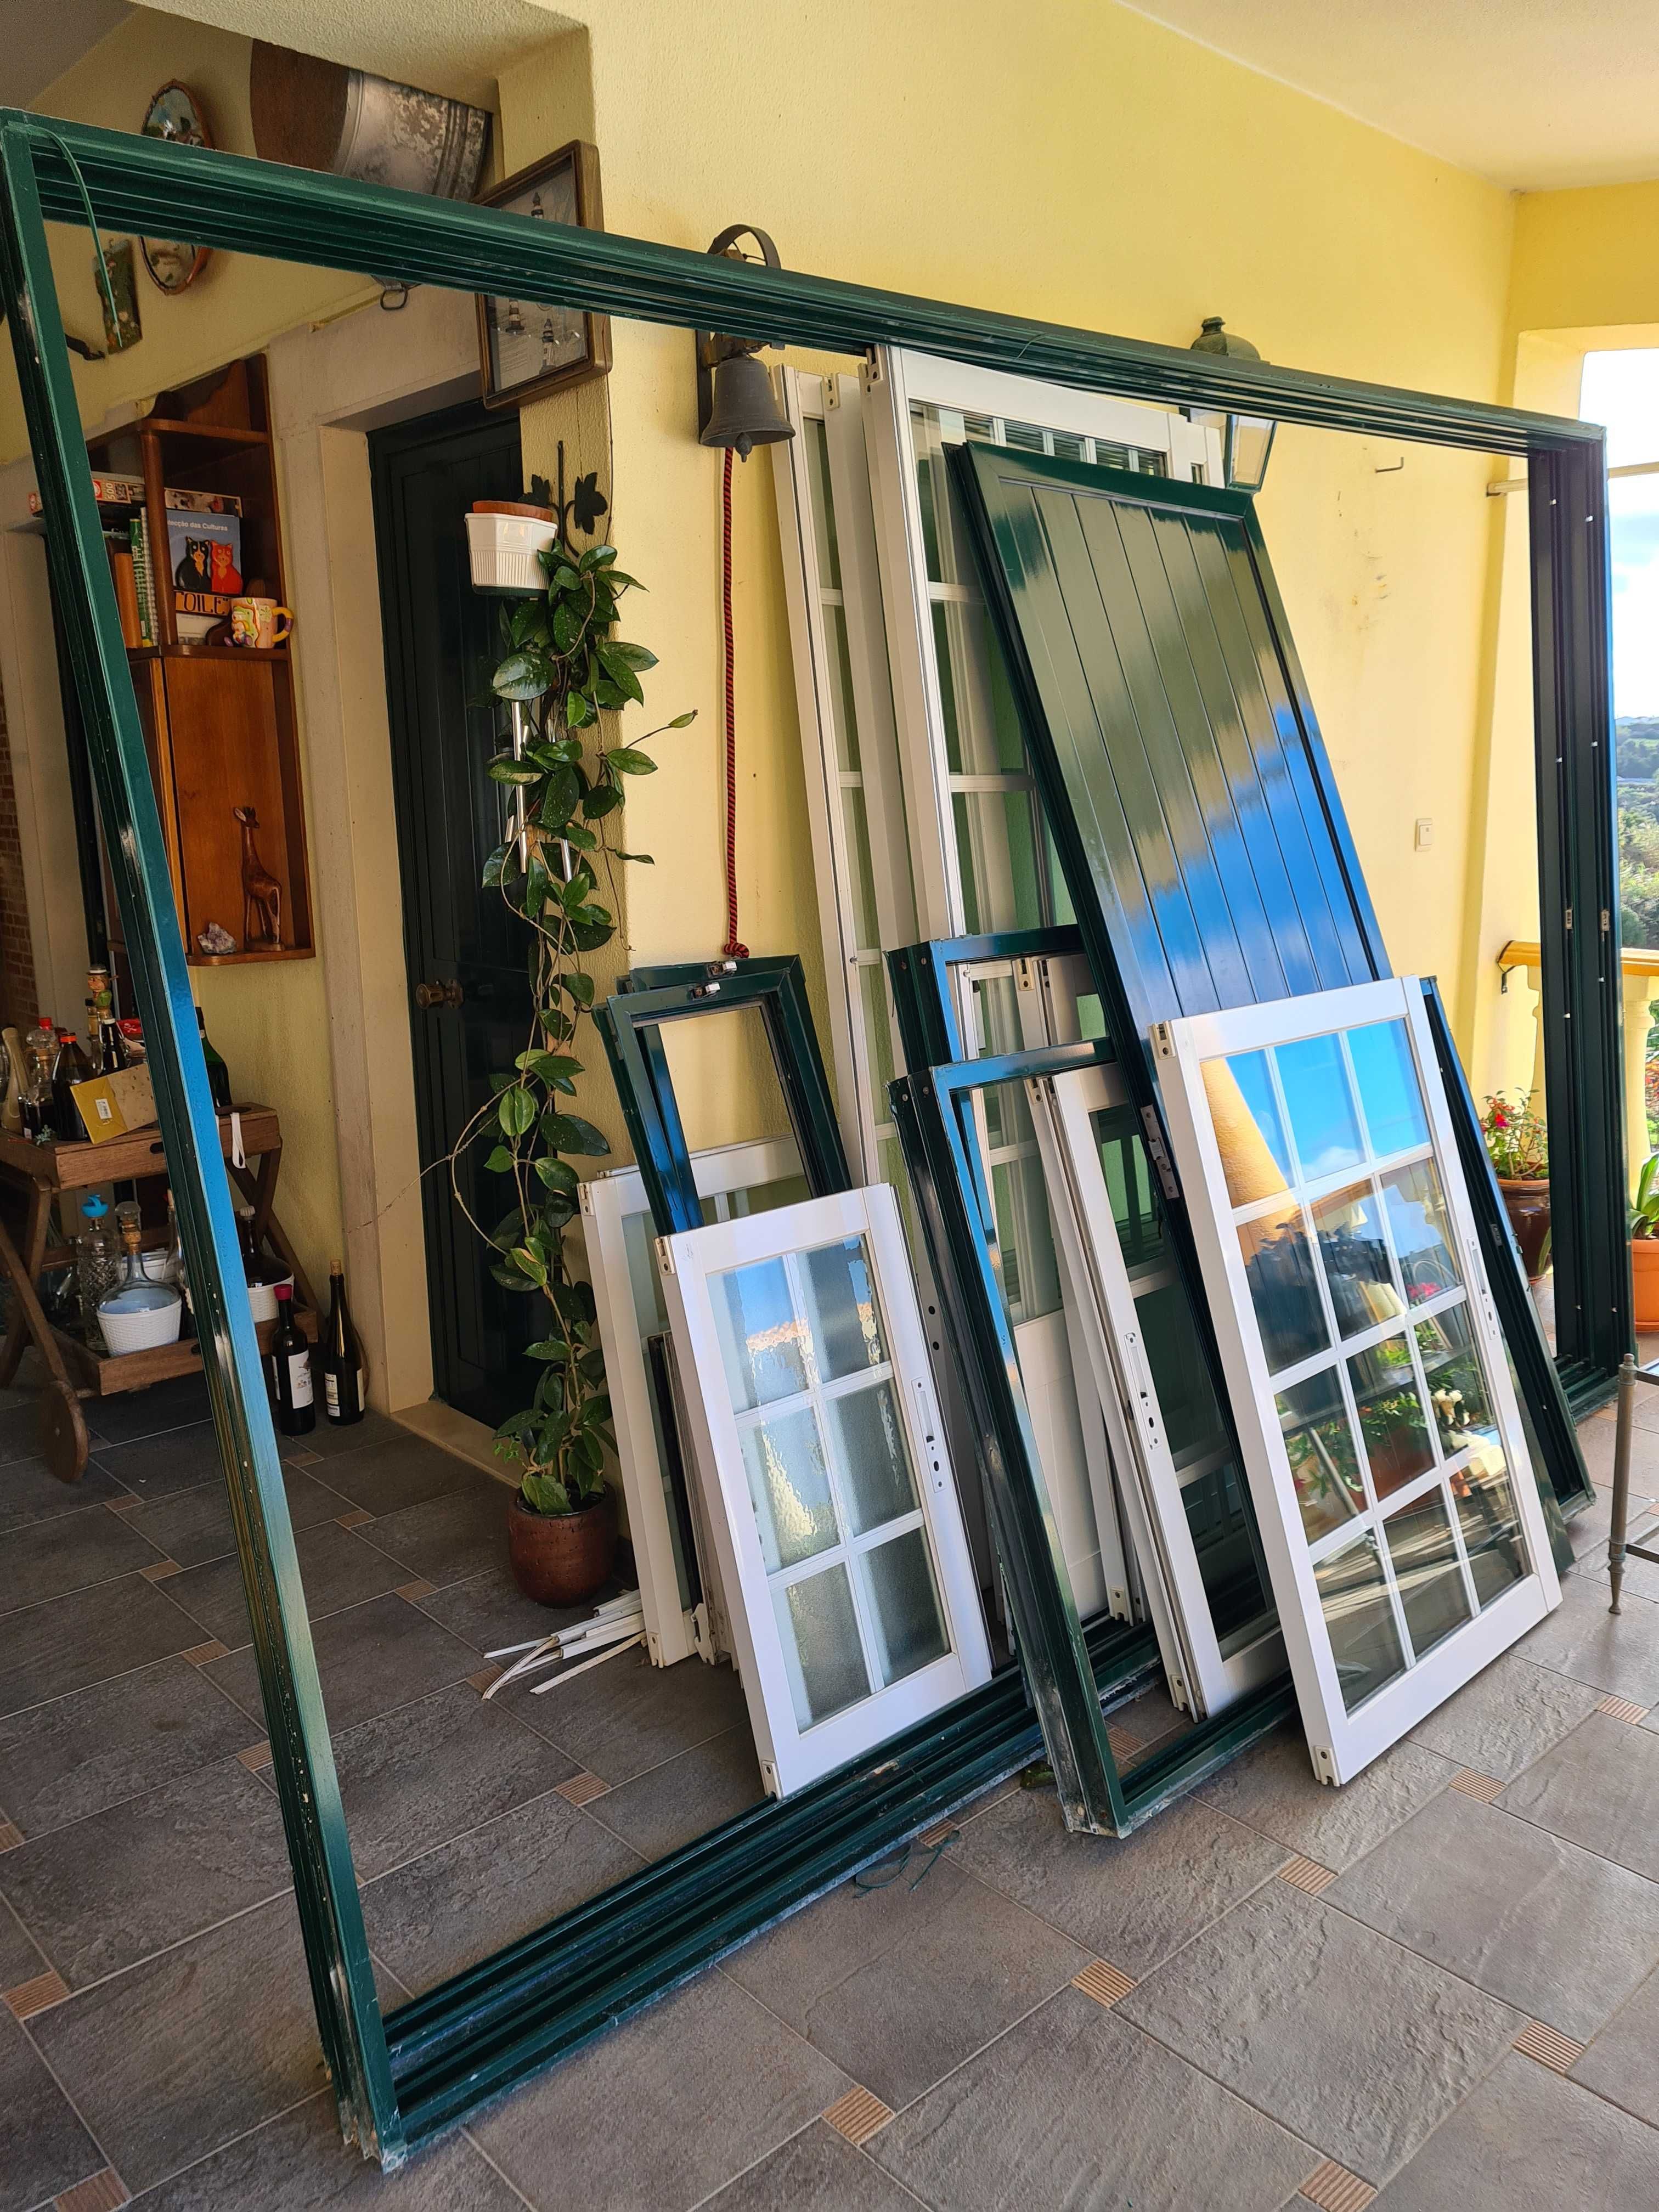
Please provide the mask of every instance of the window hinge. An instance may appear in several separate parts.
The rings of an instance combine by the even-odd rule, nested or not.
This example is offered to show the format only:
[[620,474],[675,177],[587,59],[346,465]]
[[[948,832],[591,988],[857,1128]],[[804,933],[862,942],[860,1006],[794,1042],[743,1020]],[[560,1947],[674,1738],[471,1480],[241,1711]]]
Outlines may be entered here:
[[1036,986],[1036,964],[1028,957],[1021,957],[1015,963],[1015,974],[1017,988],[1022,992],[1031,991]]
[[1601,931],[1605,935],[1609,933],[1611,925],[1610,910],[1605,907],[1601,909]]
[[880,348],[872,345],[866,351],[864,373],[866,386],[878,386],[884,380],[884,371]]
[[1180,1190],[1155,1109],[1150,1103],[1140,1108],[1140,1115],[1146,1134],[1147,1151],[1158,1176],[1165,1199],[1173,1202],[1179,1199]]
[[1570,932],[1573,927],[1573,908],[1568,905],[1564,911],[1565,928]]
[[659,1237],[655,1241],[655,1251],[659,1270],[665,1275],[674,1275],[676,1272],[671,1239],[665,1237]]

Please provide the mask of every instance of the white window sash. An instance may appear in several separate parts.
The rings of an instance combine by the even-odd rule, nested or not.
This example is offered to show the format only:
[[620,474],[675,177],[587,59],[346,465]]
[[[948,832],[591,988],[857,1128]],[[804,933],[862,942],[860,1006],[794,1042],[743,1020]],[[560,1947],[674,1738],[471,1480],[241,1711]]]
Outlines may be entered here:
[[[896,1200],[890,1186],[877,1185],[659,1239],[657,1249],[700,1483],[708,1510],[763,1779],[770,1794],[784,1796],[855,1758],[989,1679],[991,1662],[974,1571],[933,1383]],[[774,1577],[769,1576],[741,1449],[738,1415],[731,1404],[710,1279],[757,1261],[776,1259],[856,1237],[864,1238],[894,1376],[894,1397],[905,1432],[949,1645],[945,1656],[803,1731],[797,1723],[791,1662],[773,1609]],[[901,1533],[903,1521],[882,1525],[883,1536]]]
[[[1159,1024],[1152,1030],[1155,1064],[1175,1160],[1183,1187],[1316,1773],[1328,1783],[1348,1781],[1559,1603],[1559,1588],[1518,1407],[1430,1036],[1419,983],[1396,977],[1369,985]],[[1394,1019],[1406,1024],[1470,1321],[1531,1571],[1350,1713],[1346,1708],[1273,1395],[1285,1376],[1268,1369],[1200,1070],[1203,1060]],[[1386,1525],[1399,1508],[1397,1493],[1378,1514],[1357,1420],[1353,1439],[1370,1505],[1343,1533],[1350,1542],[1369,1529],[1387,1561]],[[1336,1378],[1349,1419],[1355,1417],[1345,1346],[1324,1364]],[[1411,1650],[1393,1571],[1386,1579],[1402,1650]],[[1446,1474],[1445,1458],[1425,1395],[1424,1401],[1438,1474]],[[1417,1367],[1413,1311],[1401,1317]],[[1449,1514],[1460,1562],[1464,1553],[1455,1510]],[[1355,1169],[1346,1182],[1361,1182],[1367,1170]]]

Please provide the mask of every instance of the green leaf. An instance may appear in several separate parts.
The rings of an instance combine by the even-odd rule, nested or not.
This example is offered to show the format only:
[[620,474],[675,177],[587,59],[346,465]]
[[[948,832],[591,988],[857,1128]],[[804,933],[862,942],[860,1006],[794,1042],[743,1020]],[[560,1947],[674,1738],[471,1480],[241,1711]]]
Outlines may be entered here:
[[502,755],[490,761],[489,769],[489,777],[499,783],[517,786],[532,785],[540,780],[542,772],[533,766],[515,760],[509,755]]
[[557,981],[573,1000],[583,1007],[591,1007],[594,1000],[595,988],[593,978],[582,971],[572,970],[556,978]]
[[576,569],[566,562],[553,570],[550,579],[550,594],[573,591],[579,588],[580,580]]
[[595,713],[591,702],[580,691],[573,691],[566,701],[564,711],[564,719],[568,726],[573,729],[583,727],[595,720]]
[[542,696],[549,688],[549,675],[539,656],[521,652],[508,655],[496,668],[492,678],[492,688],[497,696],[508,701],[528,702]]
[[578,1187],[578,1179],[574,1170],[562,1159],[543,1158],[535,1162],[536,1170],[543,1182],[551,1188],[566,1193],[574,1193]]
[[697,719],[697,710],[692,709],[678,714],[664,726],[669,730],[678,730],[690,726]]
[[608,1139],[590,1122],[577,1115],[553,1114],[544,1116],[542,1126],[543,1140],[561,1152],[583,1156],[603,1156],[611,1152]]
[[617,851],[614,857],[619,861],[640,865],[654,866],[653,856],[640,854],[636,854]]
[[573,819],[567,819],[560,824],[558,833],[561,838],[580,851],[589,852],[597,849],[599,842],[594,834]]
[[590,820],[601,818],[623,805],[623,796],[620,789],[609,784],[591,791],[583,797],[582,813]]
[[572,1502],[565,1485],[554,1475],[532,1473],[526,1475],[520,1486],[520,1494],[532,1510],[544,1516],[564,1516],[573,1511]]
[[582,623],[573,604],[568,599],[562,599],[554,605],[551,620],[551,634],[554,645],[560,653],[568,655],[581,635]]
[[489,1271],[493,1279],[502,1287],[520,1293],[533,1293],[541,1287],[533,1279],[527,1278],[518,1269],[503,1264],[493,1264]]
[[550,1338],[538,1340],[525,1347],[526,1356],[543,1361],[567,1361],[570,1355],[570,1346],[562,1339]]
[[647,671],[658,665],[657,656],[648,649],[639,645],[621,641],[609,641],[609,650],[622,659],[630,669],[638,672]]
[[536,1120],[536,1106],[531,1093],[521,1085],[516,1085],[501,1093],[497,1110],[501,1127],[508,1136],[517,1137],[526,1133]]
[[546,1084],[561,1087],[566,1087],[572,1078],[582,1073],[582,1063],[571,1056],[543,1053],[536,1053],[521,1056],[527,1071]]
[[502,878],[508,848],[504,845],[495,849],[485,862],[482,878],[482,887],[491,888],[499,885]]
[[584,573],[615,563],[617,557],[616,548],[607,544],[601,544],[589,549],[580,556],[578,566]]
[[595,646],[596,655],[611,682],[624,697],[642,704],[644,694],[634,666],[616,641],[600,639]]
[[612,747],[603,757],[610,769],[615,774],[642,775],[656,772],[658,764],[644,753],[632,747]]
[[483,1164],[486,1171],[495,1173],[508,1172],[514,1165],[514,1155],[504,1146],[497,1145],[491,1151]]

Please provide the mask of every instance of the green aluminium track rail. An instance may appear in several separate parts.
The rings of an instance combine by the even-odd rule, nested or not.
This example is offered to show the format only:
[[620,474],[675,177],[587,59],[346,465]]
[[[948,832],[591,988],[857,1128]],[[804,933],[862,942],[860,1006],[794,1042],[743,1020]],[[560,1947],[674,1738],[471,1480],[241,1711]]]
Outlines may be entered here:
[[[625,2014],[1031,1753],[1037,1735],[1012,1673],[963,1701],[936,1730],[937,1769],[916,1768],[913,1798],[884,1793],[887,1759],[753,1814],[383,2021],[376,1996],[261,1367],[240,1283],[239,1253],[145,748],[93,494],[46,233],[49,220],[161,237],[469,293],[506,292],[647,320],[855,355],[884,343],[1159,404],[1258,411],[1288,422],[1528,458],[1540,762],[1540,833],[1550,844],[1543,937],[1547,1068],[1553,1107],[1571,1121],[1595,1193],[1620,1158],[1617,920],[1597,932],[1583,917],[1615,912],[1607,657],[1607,556],[1603,434],[1593,425],[1137,342],[719,258],[0,108],[0,283],[41,495],[48,552],[152,1069],[232,1507],[319,2033],[345,2128],[386,2166],[574,2044]],[[1575,1282],[1602,1284],[1601,1300],[1586,1296],[1585,1358],[1612,1370],[1627,1338],[1620,1214],[1559,1226],[1574,1242]],[[797,1838],[821,1825],[817,1858]]]
[[1039,1048],[915,1071],[890,1085],[890,1098],[972,1423],[1014,1634],[1036,1706],[1067,1827],[1122,1837],[1232,1758],[1295,1709],[1289,1673],[1171,1738],[1164,1760],[1121,1773],[1112,1750],[1046,1484],[1019,1368],[988,1188],[969,1121],[974,1092],[1085,1068],[1115,1060],[1112,1046],[1103,1042]]

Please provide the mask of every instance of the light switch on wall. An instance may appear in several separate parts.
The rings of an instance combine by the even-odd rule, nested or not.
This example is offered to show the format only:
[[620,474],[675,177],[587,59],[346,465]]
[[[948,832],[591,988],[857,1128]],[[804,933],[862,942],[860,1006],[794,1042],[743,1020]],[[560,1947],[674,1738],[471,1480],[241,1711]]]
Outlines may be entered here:
[[1414,846],[1417,850],[1423,851],[1431,848],[1433,842],[1434,826],[1432,817],[1417,817],[1414,825]]

